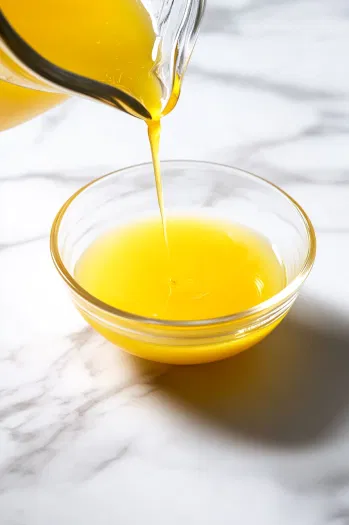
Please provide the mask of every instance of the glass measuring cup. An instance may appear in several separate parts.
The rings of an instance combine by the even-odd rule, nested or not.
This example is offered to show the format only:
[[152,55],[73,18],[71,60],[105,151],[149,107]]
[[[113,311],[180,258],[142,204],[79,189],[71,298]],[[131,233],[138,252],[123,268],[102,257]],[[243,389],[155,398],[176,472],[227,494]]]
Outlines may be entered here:
[[[43,92],[68,95],[76,94],[95,99],[143,119],[154,119],[154,114],[133,90],[126,90],[113,79],[90,78],[79,71],[73,71],[53,62],[38,49],[18,30],[18,23],[10,17],[12,3],[3,1],[0,8],[0,80],[13,84]],[[158,116],[169,112],[175,105],[179,95],[181,82],[194,45],[204,9],[205,0],[152,0],[145,6],[150,16],[155,36],[152,51],[154,62],[151,72],[159,83],[161,104]],[[78,27],[76,37],[77,41],[83,29]],[[117,2],[115,2],[115,11],[109,14],[117,16]],[[35,0],[30,3],[31,9],[35,9]],[[59,33],[59,24],[52,27]],[[12,10],[12,14],[18,12],[21,6],[16,6],[17,11]],[[74,46],[74,39],[66,44]],[[75,1],[77,6],[80,1]]]

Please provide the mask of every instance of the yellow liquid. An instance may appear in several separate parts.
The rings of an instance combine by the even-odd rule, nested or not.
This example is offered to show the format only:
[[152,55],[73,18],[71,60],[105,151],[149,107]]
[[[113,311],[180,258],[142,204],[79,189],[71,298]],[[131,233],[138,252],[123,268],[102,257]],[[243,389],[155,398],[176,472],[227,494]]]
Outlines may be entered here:
[[163,196],[163,189],[162,184],[160,163],[159,154],[160,144],[161,128],[161,124],[160,120],[153,120],[148,122],[148,136],[151,150],[154,173],[157,197],[161,219],[163,234],[168,256],[170,257],[169,245],[168,241],[167,226],[165,212],[165,208]]
[[[156,32],[150,15],[139,0],[98,0],[97,5],[95,0],[1,0],[1,7],[8,19],[21,36],[38,52],[58,66],[93,79],[115,86],[131,94],[141,102],[155,118],[161,115],[161,87],[154,71],[158,58],[155,46],[156,40]],[[4,129],[33,116],[58,102],[58,96],[14,86],[0,82],[0,129]],[[0,60],[6,58],[0,53]]]
[[[186,218],[167,218],[168,241],[171,248],[171,257],[169,261],[160,219],[154,219],[128,225],[108,232],[99,238],[85,251],[76,265],[75,278],[82,287],[92,295],[105,303],[121,310],[153,319],[184,320],[201,320],[225,316],[246,310],[273,296],[285,286],[286,278],[284,267],[265,238],[244,227],[212,219]],[[103,322],[112,320],[108,315],[101,322],[83,314],[96,329],[111,341],[139,356],[166,362],[203,362],[225,357],[250,346],[266,335],[275,325],[255,331],[238,341],[215,344],[202,345],[195,349],[168,345],[164,346],[133,339],[107,328]]]
[[14,85],[0,80],[0,132],[15,126],[40,114],[60,103],[66,98],[62,95],[46,93],[32,90]]

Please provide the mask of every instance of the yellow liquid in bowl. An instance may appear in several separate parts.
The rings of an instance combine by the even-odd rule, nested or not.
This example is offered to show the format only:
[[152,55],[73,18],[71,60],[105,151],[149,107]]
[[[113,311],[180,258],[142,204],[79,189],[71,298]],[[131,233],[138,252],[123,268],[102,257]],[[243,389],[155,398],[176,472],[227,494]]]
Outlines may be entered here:
[[[93,242],[81,257],[76,266],[75,277],[78,283],[92,295],[107,304],[121,310],[153,319],[193,321],[221,317],[244,311],[268,299],[280,291],[286,284],[285,270],[268,240],[246,227],[216,220],[188,218],[168,218],[167,223],[168,250],[164,240],[162,225],[160,218],[125,226],[108,232]],[[194,363],[211,361],[229,356],[254,344],[270,332],[278,321],[270,326],[255,330],[240,339],[229,339],[215,343],[211,337],[208,343],[201,341],[196,344],[194,339],[183,345],[183,341],[178,345],[171,339],[164,344],[128,334],[104,323],[113,323],[111,315],[103,314],[100,322],[85,311],[83,314],[93,327],[111,341],[134,354],[146,358],[169,363]],[[166,326],[159,328],[159,335],[166,340]]]

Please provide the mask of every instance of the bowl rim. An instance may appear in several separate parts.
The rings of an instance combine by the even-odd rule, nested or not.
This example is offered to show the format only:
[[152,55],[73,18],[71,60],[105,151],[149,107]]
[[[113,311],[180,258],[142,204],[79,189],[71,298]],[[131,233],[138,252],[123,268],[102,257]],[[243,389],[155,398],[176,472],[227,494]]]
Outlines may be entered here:
[[243,175],[261,182],[282,194],[298,213],[305,227],[308,240],[308,250],[301,268],[297,275],[280,291],[268,299],[246,310],[225,316],[199,320],[174,320],[151,318],[125,311],[109,305],[93,296],[79,284],[65,266],[59,252],[58,239],[61,224],[64,216],[68,209],[82,193],[88,190],[94,185],[109,177],[138,168],[147,168],[152,167],[152,162],[141,163],[115,170],[93,180],[83,186],[75,192],[71,196],[62,206],[57,213],[53,222],[50,234],[50,251],[55,266],[62,278],[73,292],[95,307],[120,318],[148,325],[178,328],[211,326],[243,320],[252,316],[259,315],[272,309],[276,309],[296,293],[308,276],[314,263],[316,254],[316,237],[315,230],[308,216],[301,206],[286,192],[273,183],[246,170],[220,163],[207,161],[185,160],[166,160],[161,162],[161,165],[201,165],[205,167],[223,168],[236,171]]

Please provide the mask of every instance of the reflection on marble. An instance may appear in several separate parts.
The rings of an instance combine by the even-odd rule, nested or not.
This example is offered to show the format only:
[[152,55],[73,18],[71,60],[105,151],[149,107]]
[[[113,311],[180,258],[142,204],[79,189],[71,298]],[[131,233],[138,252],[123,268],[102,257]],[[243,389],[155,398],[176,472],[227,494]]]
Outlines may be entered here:
[[206,159],[236,165],[267,177],[289,191],[306,208],[317,229],[319,246],[317,263],[301,297],[289,317],[274,334],[255,349],[226,362],[200,367],[172,368],[140,361],[118,351],[91,331],[76,314],[50,261],[47,232],[58,208],[71,193],[91,178],[116,168],[149,160],[144,124],[92,102],[73,100],[35,120],[0,136],[0,514],[0,525],[139,524],[177,524],[349,525],[349,295],[348,272],[349,244],[349,74],[347,64],[349,41],[349,8],[347,0],[209,0],[205,22],[185,83],[179,106],[164,122],[162,157]]

